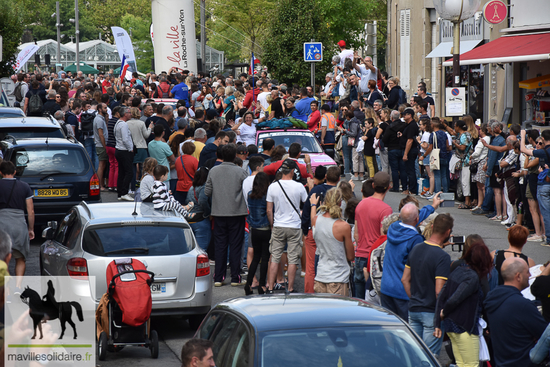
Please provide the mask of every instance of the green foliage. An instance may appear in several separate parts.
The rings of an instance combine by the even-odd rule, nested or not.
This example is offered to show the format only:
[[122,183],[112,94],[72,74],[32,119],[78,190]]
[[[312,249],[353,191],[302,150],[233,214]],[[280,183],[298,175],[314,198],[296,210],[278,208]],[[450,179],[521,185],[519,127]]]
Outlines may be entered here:
[[121,18],[120,27],[121,27],[131,34],[131,38],[137,63],[138,70],[142,72],[150,71],[152,62],[151,61],[154,56],[153,44],[151,40],[150,31],[150,23],[141,17],[130,14],[126,14]]
[[316,76],[316,84],[321,83],[324,79],[324,70],[330,69],[330,56],[335,50],[326,24],[321,14],[317,0],[281,0],[275,17],[270,23],[269,34],[265,42],[262,63],[266,65],[274,77],[281,82],[285,82],[290,85],[296,83],[303,86],[310,83],[310,63],[303,62],[303,43],[313,39],[324,44],[324,61],[316,64],[317,71]]
[[2,10],[0,13],[0,33],[3,38],[2,43],[2,62],[0,62],[0,76],[6,76],[13,73],[12,65],[18,52],[17,48],[20,42],[20,39],[24,29],[22,16],[18,9],[16,9],[16,3],[9,0],[0,0],[0,7]]

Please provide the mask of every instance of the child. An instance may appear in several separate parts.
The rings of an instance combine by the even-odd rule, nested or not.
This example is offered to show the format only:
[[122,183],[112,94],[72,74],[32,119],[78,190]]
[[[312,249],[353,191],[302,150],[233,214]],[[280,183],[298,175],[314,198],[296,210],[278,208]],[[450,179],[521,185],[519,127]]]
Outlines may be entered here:
[[158,210],[175,210],[187,218],[190,219],[194,217],[195,213],[189,215],[189,212],[192,208],[194,204],[191,201],[187,206],[183,206],[176,200],[175,200],[168,188],[164,183],[167,179],[168,173],[169,171],[167,167],[162,165],[158,165],[154,168],[153,172],[155,179],[153,187],[153,198],[154,208]]
[[141,179],[140,188],[139,188],[141,196],[142,201],[147,202],[152,202],[153,194],[153,187],[154,183],[153,170],[158,164],[156,158],[149,157],[144,160],[143,167],[143,175]]

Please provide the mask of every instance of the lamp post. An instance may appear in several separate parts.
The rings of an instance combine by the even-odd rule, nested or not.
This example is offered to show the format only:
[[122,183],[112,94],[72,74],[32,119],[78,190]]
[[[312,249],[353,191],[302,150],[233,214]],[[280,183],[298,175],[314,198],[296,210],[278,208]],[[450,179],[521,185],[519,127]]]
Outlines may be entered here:
[[[453,74],[452,87],[460,87],[460,26],[461,22],[473,16],[479,9],[481,0],[433,0],[435,9],[442,19],[448,20],[453,23]],[[457,116],[452,118],[454,121],[458,120]]]
[[76,44],[76,69],[77,75],[80,70],[79,65],[80,60],[79,53],[79,15],[78,4],[78,0],[75,0],[75,24]]
[[[56,3],[56,19],[57,37],[56,64],[60,64],[61,63],[60,59],[61,55],[60,47],[61,39],[60,29],[62,26],[62,24],[60,24],[60,5],[58,0]],[[58,71],[57,66],[56,67],[56,71]]]

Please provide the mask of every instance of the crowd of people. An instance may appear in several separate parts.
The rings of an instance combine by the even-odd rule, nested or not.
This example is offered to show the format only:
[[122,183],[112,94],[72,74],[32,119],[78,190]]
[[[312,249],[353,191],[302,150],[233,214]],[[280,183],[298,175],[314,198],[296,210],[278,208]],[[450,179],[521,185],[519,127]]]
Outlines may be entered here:
[[[500,366],[528,365],[549,350],[545,329],[550,318],[548,282],[550,265],[544,270],[535,293],[542,301],[544,319],[531,301],[519,299],[521,291],[528,287],[529,268],[535,264],[521,252],[527,240],[550,246],[550,177],[548,173],[550,131],[522,130],[519,125],[505,126],[498,120],[476,124],[472,115],[453,122],[437,117],[433,98],[426,91],[425,82],[418,83],[417,94],[409,99],[399,85],[399,79],[377,69],[370,58],[361,58],[339,41],[340,53],[333,58],[333,70],[327,74],[320,104],[311,87],[286,86],[262,73],[259,77],[212,77],[174,72],[147,75],[122,82],[111,75],[85,76],[26,74],[17,74],[16,96],[27,115],[52,114],[68,134],[79,140],[87,149],[104,191],[116,191],[119,200],[151,202],[157,210],[176,210],[188,220],[199,246],[215,261],[214,287],[244,285],[245,295],[279,291],[296,292],[295,278],[304,276],[304,292],[349,295],[381,304],[408,322],[436,356],[440,351],[444,332],[450,337],[458,366],[477,366],[485,335],[482,319],[487,322],[491,341],[488,354]],[[452,263],[446,250],[455,223],[451,215],[435,213],[443,201],[440,194],[452,191],[465,199],[458,207],[500,222],[508,229],[509,248],[491,253],[480,236],[468,236],[461,259]],[[312,169],[310,158],[295,141],[287,149],[270,138],[256,146],[256,126],[260,121],[290,117],[303,120],[340,165]],[[403,192],[398,214],[384,201],[388,192]],[[175,98],[175,108],[155,99]],[[360,182],[362,198],[356,198],[352,189]],[[422,208],[415,196],[433,201]],[[230,283],[224,280],[230,266]]]

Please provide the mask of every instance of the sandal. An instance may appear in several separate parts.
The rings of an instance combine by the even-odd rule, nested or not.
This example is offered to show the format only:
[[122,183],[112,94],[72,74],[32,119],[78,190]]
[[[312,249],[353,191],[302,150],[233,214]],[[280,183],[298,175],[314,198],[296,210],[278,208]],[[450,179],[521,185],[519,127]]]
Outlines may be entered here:
[[474,211],[481,208],[480,206],[476,206],[472,208],[469,210]]
[[469,206],[463,203],[459,205],[458,208],[459,209],[472,209],[472,206]]

